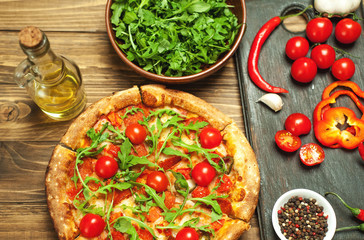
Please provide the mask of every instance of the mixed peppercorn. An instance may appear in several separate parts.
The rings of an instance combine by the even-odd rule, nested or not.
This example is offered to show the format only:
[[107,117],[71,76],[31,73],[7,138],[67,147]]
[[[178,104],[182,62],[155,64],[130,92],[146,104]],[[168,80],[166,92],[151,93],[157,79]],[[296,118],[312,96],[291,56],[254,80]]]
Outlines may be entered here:
[[302,239],[306,240],[317,239],[324,239],[325,235],[328,230],[328,226],[327,221],[328,216],[324,214],[323,207],[318,205],[316,199],[310,198],[305,198],[294,196],[289,199],[287,203],[284,204],[278,212],[278,219],[282,234],[288,239]]

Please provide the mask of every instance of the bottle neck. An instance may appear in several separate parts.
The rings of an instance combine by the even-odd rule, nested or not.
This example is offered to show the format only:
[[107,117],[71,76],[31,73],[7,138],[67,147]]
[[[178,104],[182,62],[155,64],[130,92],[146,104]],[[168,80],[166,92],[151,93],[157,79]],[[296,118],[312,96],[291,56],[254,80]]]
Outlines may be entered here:
[[42,39],[38,45],[34,47],[29,47],[25,46],[20,43],[20,45],[23,51],[27,56],[29,61],[33,64],[32,71],[34,76],[38,76],[34,79],[41,83],[47,83],[51,84],[57,82],[62,76],[64,69],[64,64],[63,60],[54,53],[50,47],[50,44],[46,35],[42,32]]
[[57,58],[57,57],[54,53],[50,47],[50,45],[47,37],[43,32],[43,36],[41,41],[37,46],[33,47],[27,47],[20,43],[20,45],[23,51],[27,56],[29,61],[33,62],[34,64],[38,64],[50,62],[54,62]]

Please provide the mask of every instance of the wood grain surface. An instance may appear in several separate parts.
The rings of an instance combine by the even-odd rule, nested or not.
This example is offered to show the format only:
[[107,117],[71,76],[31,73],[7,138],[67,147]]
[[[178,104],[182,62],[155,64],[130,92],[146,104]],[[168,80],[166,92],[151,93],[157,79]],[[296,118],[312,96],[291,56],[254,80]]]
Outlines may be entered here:
[[[240,46],[238,61],[239,76],[244,105],[246,124],[246,132],[256,152],[261,172],[262,179],[259,206],[259,214],[261,226],[262,238],[267,240],[278,239],[271,224],[272,210],[276,201],[283,193],[296,188],[304,188],[316,191],[322,195],[326,192],[333,191],[339,194],[350,203],[363,208],[364,192],[363,182],[364,176],[364,163],[359,155],[357,149],[351,150],[324,148],[326,157],[324,162],[318,166],[308,167],[301,163],[299,157],[299,152],[287,153],[280,150],[273,141],[276,131],[284,129],[285,119],[291,114],[297,112],[303,113],[312,120],[313,110],[320,100],[323,89],[335,80],[329,70],[319,70],[314,80],[306,84],[300,84],[291,78],[290,73],[292,61],[287,58],[284,51],[286,43],[290,38],[297,35],[305,37],[305,33],[291,33],[281,26],[277,27],[268,38],[263,47],[260,55],[259,64],[260,73],[270,84],[290,90],[288,94],[281,94],[284,104],[283,109],[276,113],[261,103],[256,102],[265,92],[256,87],[249,77],[246,66],[250,47],[256,33],[264,23],[273,17],[281,14],[293,4],[299,3],[304,6],[312,5],[312,0],[304,0],[292,2],[284,0],[258,0],[247,2],[248,22],[247,20],[248,29]],[[362,31],[360,38],[353,44],[347,45],[339,44],[336,40],[333,33],[327,43],[338,48],[343,49],[351,54],[357,70],[351,80],[355,82],[364,90],[363,76],[364,42]],[[342,204],[335,197],[329,196],[327,198],[335,210],[337,221],[337,227],[355,226],[360,224]],[[364,238],[360,231],[347,231],[334,234],[334,240],[358,240]],[[339,99],[334,106],[346,106],[356,111],[358,118],[362,115],[348,98]],[[318,143],[314,136],[313,130],[308,134],[301,137],[302,144],[311,143]],[[363,11],[362,6],[356,12],[361,18]],[[334,28],[339,19],[333,19]],[[362,26],[364,22],[358,21]]]
[[[137,75],[123,64],[112,48],[106,33],[104,18],[106,1],[102,0],[87,0],[80,1],[66,0],[62,1],[56,0],[0,0],[0,239],[57,239],[48,213],[44,189],[44,174],[53,149],[67,129],[71,121],[59,122],[50,119],[42,113],[27,94],[25,89],[19,88],[12,79],[16,67],[25,57],[18,44],[18,31],[26,26],[33,25],[45,31],[50,41],[52,49],[58,54],[63,55],[75,61],[80,68],[86,91],[88,105],[114,92],[128,88],[136,85],[154,83]],[[240,95],[234,59],[230,59],[226,66],[215,74],[201,81],[185,85],[167,86],[191,93],[205,100],[235,120],[240,128],[244,128],[243,118]],[[253,228],[241,237],[242,240],[254,240],[259,239],[259,228],[256,214],[251,223]]]

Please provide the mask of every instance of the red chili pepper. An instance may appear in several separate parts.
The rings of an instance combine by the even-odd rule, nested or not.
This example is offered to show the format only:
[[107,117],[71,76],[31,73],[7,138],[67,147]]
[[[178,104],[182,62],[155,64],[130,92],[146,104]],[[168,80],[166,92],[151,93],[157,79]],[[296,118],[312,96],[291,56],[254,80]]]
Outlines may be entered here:
[[364,209],[354,208],[350,207],[339,195],[333,192],[326,192],[325,195],[326,196],[330,194],[334,195],[335,196],[349,209],[356,218],[362,221],[364,221]]
[[[346,90],[339,90],[330,95],[331,96],[319,102],[315,109],[313,118],[315,135],[318,141],[323,145],[332,148],[337,148],[342,147],[348,149],[355,149],[364,139],[364,120],[362,120],[364,116],[364,107],[353,92]],[[362,119],[357,118],[355,114],[351,109],[344,107],[331,108],[329,105],[335,103],[337,98],[342,95],[347,95],[354,101],[363,114]]]
[[278,16],[274,17],[264,24],[258,32],[253,41],[250,51],[248,59],[248,72],[251,79],[259,88],[265,91],[272,93],[288,93],[288,90],[278,87],[274,87],[264,80],[259,71],[258,66],[259,56],[261,48],[268,37],[277,26],[279,26],[282,21],[286,18],[303,14],[306,10],[312,7],[311,5],[305,9],[297,14],[284,16],[282,17]]
[[360,155],[363,161],[364,159],[364,144],[362,141],[358,146],[358,150]]

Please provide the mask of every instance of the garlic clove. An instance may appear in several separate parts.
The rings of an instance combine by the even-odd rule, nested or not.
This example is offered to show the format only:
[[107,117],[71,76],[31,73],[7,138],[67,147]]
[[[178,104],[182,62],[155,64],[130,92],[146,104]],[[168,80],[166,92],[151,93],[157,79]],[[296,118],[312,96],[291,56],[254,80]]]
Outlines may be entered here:
[[262,102],[272,109],[273,111],[277,112],[281,110],[283,106],[283,102],[281,97],[277,94],[273,93],[269,93],[264,95],[256,102]]
[[345,0],[347,1],[341,0],[315,0],[314,3],[314,7],[318,12],[322,13],[326,13],[330,15],[344,15],[353,12],[359,8],[361,1],[362,0]]

